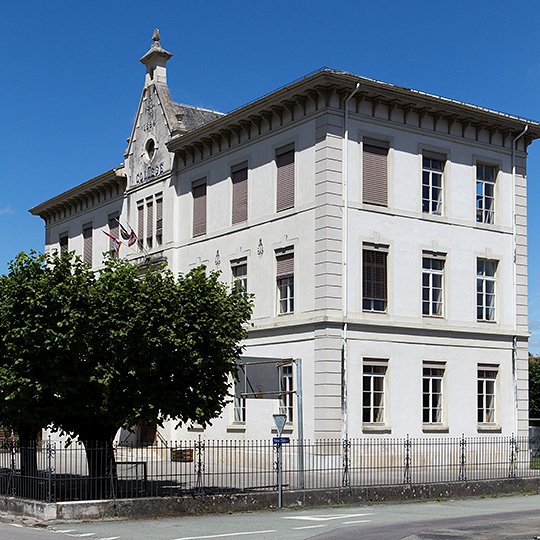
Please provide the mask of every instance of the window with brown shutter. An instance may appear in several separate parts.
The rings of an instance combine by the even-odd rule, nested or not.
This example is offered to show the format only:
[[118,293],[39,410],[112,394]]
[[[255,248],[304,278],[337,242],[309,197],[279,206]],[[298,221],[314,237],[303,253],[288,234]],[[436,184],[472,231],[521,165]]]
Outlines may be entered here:
[[146,242],[147,248],[151,249],[153,245],[153,198],[148,198],[146,203],[147,211],[147,215]]
[[387,171],[388,143],[371,139],[363,139],[363,176],[362,174],[363,187],[362,191],[364,203],[387,206],[388,202]]
[[92,230],[92,223],[83,226],[83,261],[91,266],[92,264],[93,245]]
[[[113,235],[119,241],[119,224],[118,220],[119,214],[113,214],[108,217],[109,234]],[[112,258],[118,258],[118,254],[116,250],[116,246],[115,241],[111,238],[109,238],[109,251]]]
[[383,312],[387,310],[387,248],[363,248],[363,254],[362,277],[363,293],[363,310]]
[[143,251],[144,245],[144,208],[143,201],[139,201],[138,204],[137,209],[138,223],[137,227],[138,245],[139,249]]
[[163,201],[161,198],[157,198],[156,201],[156,245],[162,245],[163,225]]
[[206,234],[206,218],[207,210],[206,205],[207,187],[206,180],[195,182],[192,187],[193,203],[193,235],[194,237]]
[[277,177],[277,199],[276,208],[278,212],[294,207],[295,201],[295,197],[294,192],[295,188],[294,173],[294,147],[288,146],[276,151]]
[[59,239],[60,253],[62,254],[68,251],[68,233],[66,232],[60,234]]
[[232,224],[240,223],[247,220],[248,200],[248,171],[247,164],[243,164],[237,166],[232,169],[232,184],[233,188],[232,207]]
[[292,247],[283,249],[276,250],[276,279],[278,298],[278,314],[294,313],[294,252]]

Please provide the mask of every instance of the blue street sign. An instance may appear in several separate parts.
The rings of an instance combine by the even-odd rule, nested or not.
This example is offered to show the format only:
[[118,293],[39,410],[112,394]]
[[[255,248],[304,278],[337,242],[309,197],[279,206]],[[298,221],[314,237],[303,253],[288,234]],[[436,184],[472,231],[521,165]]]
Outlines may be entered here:
[[273,437],[273,444],[289,444],[290,442],[290,438],[288,437]]

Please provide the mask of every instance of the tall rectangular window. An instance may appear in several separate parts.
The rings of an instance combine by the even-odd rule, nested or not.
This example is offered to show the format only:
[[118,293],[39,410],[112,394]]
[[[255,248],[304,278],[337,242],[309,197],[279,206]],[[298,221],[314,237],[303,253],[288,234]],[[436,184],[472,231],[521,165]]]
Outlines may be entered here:
[[91,266],[92,265],[93,245],[93,239],[92,235],[93,231],[92,224],[90,223],[83,226],[83,261]]
[[146,229],[146,245],[150,250],[153,246],[153,224],[154,226],[153,198],[151,197],[146,199],[146,216],[147,220]]
[[193,203],[193,235],[194,237],[206,234],[207,220],[207,204],[206,200],[207,196],[207,189],[206,178],[193,183],[192,189]]
[[247,283],[248,279],[247,272],[247,258],[243,258],[231,261],[231,268],[233,280],[235,286],[239,291],[243,291],[247,292]]
[[383,206],[388,206],[388,175],[387,171],[388,167],[387,161],[389,146],[387,142],[364,138],[363,142],[363,154],[362,195],[364,204],[365,203]]
[[278,314],[294,313],[294,252],[292,248],[286,248],[276,251],[276,279],[278,299]]
[[477,386],[478,392],[477,398],[478,402],[477,411],[477,419],[478,423],[495,423],[496,389],[497,370],[489,369],[485,369],[479,366]]
[[423,156],[422,171],[422,212],[429,214],[442,215],[443,193],[443,184],[444,156],[440,156],[425,153]]
[[282,392],[280,397],[279,414],[285,414],[288,422],[293,422],[293,372],[292,365],[288,364],[289,365],[283,365],[279,367],[280,373],[280,392]]
[[294,146],[289,146],[276,150],[277,180],[277,195],[276,210],[279,212],[294,207],[295,201],[295,153]]
[[[108,220],[109,234],[113,236],[117,240],[119,241],[119,224],[118,220],[119,214],[115,213],[108,216]],[[109,238],[109,252],[112,258],[118,258],[119,254],[117,250],[117,244],[113,238]]]
[[163,199],[160,197],[156,197],[156,230],[155,234],[156,242],[156,246],[160,246],[162,244],[163,236]]
[[383,365],[376,365],[364,364],[363,369],[362,409],[362,423],[384,423],[385,419],[385,379],[387,366]]
[[476,221],[482,223],[493,224],[495,220],[495,167],[477,163],[476,166]]
[[68,251],[68,239],[69,237],[67,232],[63,232],[65,233],[60,233],[59,237],[59,241],[60,253],[62,254]]
[[232,176],[233,197],[232,198],[232,225],[246,221],[248,217],[248,171],[247,164],[245,163],[233,167],[231,172]]
[[388,254],[386,246],[373,246],[363,248],[362,282],[363,298],[363,311],[371,311],[384,312],[387,308],[387,256]]
[[443,255],[428,254],[423,256],[422,263],[422,314],[429,316],[443,316],[443,287],[444,267],[445,259]]
[[477,320],[482,321],[495,321],[495,305],[496,283],[496,275],[497,261],[482,259],[477,259]]
[[438,367],[433,367],[423,366],[423,377],[422,382],[423,386],[422,401],[422,420],[424,424],[441,424],[443,421],[443,387],[444,369],[442,366]]
[[241,397],[237,387],[240,383],[237,381],[235,381],[235,388],[233,406],[233,422],[236,423],[242,423],[242,424],[246,422],[246,398]]
[[143,201],[138,201],[137,206],[137,226],[138,246],[140,250],[144,250],[144,205]]

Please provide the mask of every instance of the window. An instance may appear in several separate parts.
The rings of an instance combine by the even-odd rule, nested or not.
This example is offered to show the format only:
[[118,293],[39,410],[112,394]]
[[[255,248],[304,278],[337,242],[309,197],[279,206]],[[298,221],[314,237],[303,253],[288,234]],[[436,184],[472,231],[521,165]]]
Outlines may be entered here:
[[293,372],[292,365],[288,364],[279,367],[280,373],[280,392],[284,392],[280,395],[279,414],[285,414],[288,423],[293,421]]
[[149,249],[160,246],[163,240],[163,200],[162,193],[158,193],[137,202],[137,228],[138,246],[140,250]]
[[374,246],[363,249],[362,285],[363,285],[363,311],[371,311],[384,312],[387,308],[387,248],[382,246]]
[[496,284],[495,277],[497,262],[483,259],[477,259],[477,319],[480,321],[495,321],[495,288]]
[[423,373],[422,418],[423,424],[429,424],[433,423],[440,424],[443,422],[443,385],[444,369],[442,366],[436,367],[430,367],[424,364]]
[[363,143],[363,168],[362,181],[363,185],[362,190],[363,202],[376,205],[387,206],[388,202],[387,171],[387,159],[389,146],[387,142],[364,138]]
[[495,398],[497,370],[491,369],[484,369],[479,367],[478,372],[478,414],[477,419],[478,423],[495,423]]
[[244,258],[232,261],[231,262],[231,268],[233,280],[235,286],[238,291],[247,291],[247,258]]
[[246,423],[246,398],[241,397],[239,394],[238,386],[240,383],[239,381],[235,381],[235,389],[233,405],[233,423]]
[[428,316],[443,316],[443,286],[444,264],[445,261],[444,256],[439,256],[431,254],[422,258],[422,314]]
[[294,207],[295,201],[295,177],[294,173],[295,161],[295,157],[294,146],[289,145],[276,151],[277,179],[277,197],[276,208],[278,212]]
[[66,231],[65,233],[61,233],[59,236],[59,241],[60,253],[62,254],[67,252],[68,250],[68,234]]
[[438,156],[426,153],[423,155],[422,172],[422,213],[438,215],[442,215],[443,176],[444,164],[445,160],[444,156]]
[[478,222],[492,224],[494,223],[494,212],[495,208],[494,204],[495,188],[495,167],[481,164],[476,164],[476,221]]
[[91,266],[92,264],[93,247],[92,228],[92,223],[83,225],[83,261]]
[[116,241],[112,238],[109,238],[109,253],[112,258],[118,258],[119,254],[118,249],[119,233],[119,229],[118,214],[112,214],[108,216],[108,220],[109,234],[115,237]]
[[232,224],[235,224],[243,222],[247,220],[248,208],[248,170],[247,165],[245,163],[232,168],[232,178],[233,195],[232,200]]
[[206,224],[207,204],[206,206],[207,189],[206,178],[194,183],[192,188],[193,204],[193,237],[200,236],[206,234]]
[[276,277],[278,300],[278,314],[294,313],[294,253],[292,248],[286,248],[281,250],[276,251]]
[[386,365],[375,365],[365,364],[363,367],[362,420],[363,423],[384,423],[385,419],[384,414],[384,394],[385,378],[387,367]]

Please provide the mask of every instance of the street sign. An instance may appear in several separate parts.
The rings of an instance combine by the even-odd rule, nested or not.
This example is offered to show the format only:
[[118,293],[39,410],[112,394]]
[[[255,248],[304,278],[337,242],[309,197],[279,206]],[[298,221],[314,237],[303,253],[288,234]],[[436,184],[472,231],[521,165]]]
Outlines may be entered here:
[[288,437],[273,437],[273,444],[289,444],[290,442],[290,438]]
[[287,419],[287,416],[284,414],[273,414],[273,418],[276,426],[278,436],[281,436],[282,433]]

